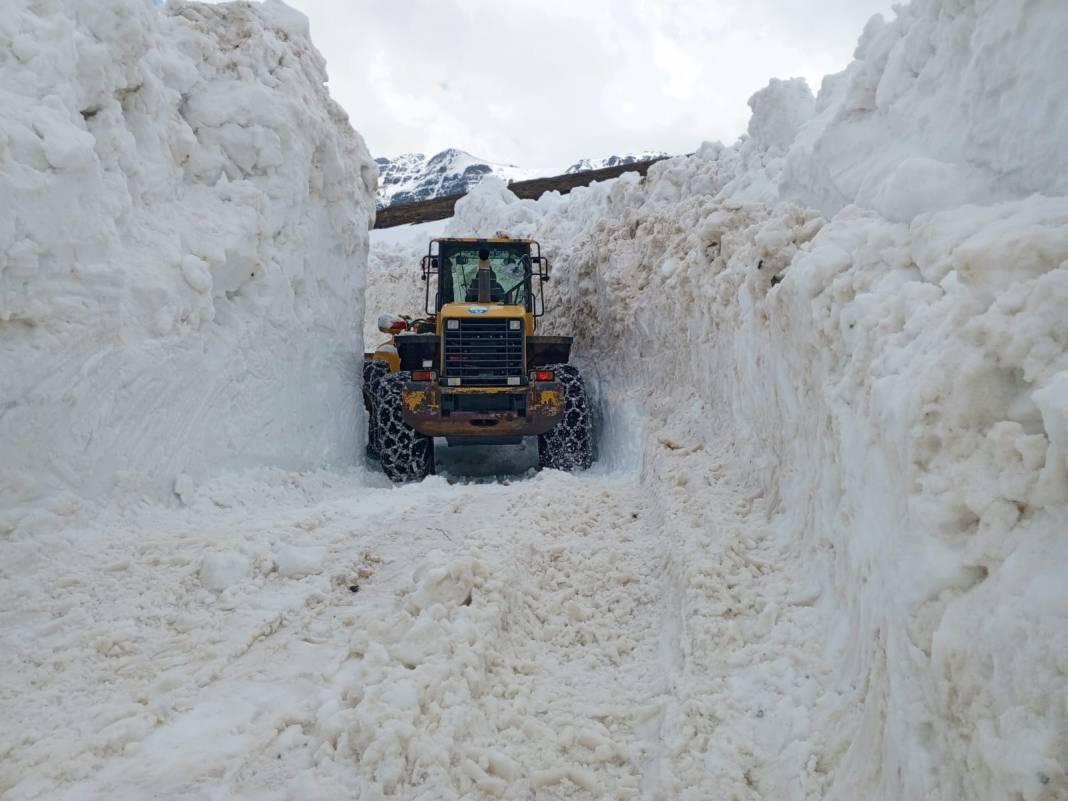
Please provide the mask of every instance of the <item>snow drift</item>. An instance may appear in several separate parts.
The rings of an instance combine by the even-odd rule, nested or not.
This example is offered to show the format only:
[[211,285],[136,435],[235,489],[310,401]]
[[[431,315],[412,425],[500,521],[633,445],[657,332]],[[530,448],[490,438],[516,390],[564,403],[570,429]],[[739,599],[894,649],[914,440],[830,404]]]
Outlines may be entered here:
[[1068,18],[1057,0],[1034,2],[976,0],[948,3],[923,1],[902,6],[891,23],[876,15],[867,25],[848,69],[825,78],[815,100],[802,80],[773,81],[749,101],[753,110],[748,139],[734,149],[706,148],[706,154],[722,157],[724,170],[738,174],[730,194],[767,201],[790,199],[830,215],[852,202],[875,210],[888,219],[907,222],[920,213],[953,208],[969,202],[994,202],[1037,193],[1058,197],[1068,192],[1068,152],[1062,143],[1068,117],[1063,98],[1068,59],[1061,44],[1068,33]]
[[827,212],[852,201],[872,208],[891,219],[907,221],[918,213],[1039,193],[1054,196],[1068,193],[1068,154],[1062,142],[1068,123],[1063,81],[1068,65],[1062,42],[1068,33],[1068,20],[1059,1],[967,0],[953,3],[915,2],[901,9],[893,23],[872,19],[859,42],[855,60],[844,73],[825,79],[816,106],[816,117],[800,131],[786,157],[782,178],[783,192]]
[[373,161],[341,108],[328,97],[323,59],[310,43],[306,19],[276,0],[259,5],[170,2],[162,13],[137,0],[72,0],[44,5],[18,0],[0,19],[0,394],[1,493],[10,529],[23,503],[50,497],[52,512],[68,508],[74,496],[98,494],[119,482],[156,493],[222,468],[267,464],[296,468],[350,458],[355,449],[355,372],[368,227],[377,182]]
[[[610,382],[620,403],[645,404],[652,434],[668,425],[694,430],[732,450],[774,512],[774,530],[805,553],[797,585],[814,587],[813,600],[823,614],[828,657],[840,667],[838,708],[814,757],[829,775],[827,798],[1052,799],[1068,794],[1067,636],[1068,424],[1068,204],[1063,142],[1068,130],[1064,50],[1068,16],[1056,2],[922,2],[903,8],[893,23],[872,20],[845,72],[827,78],[815,100],[801,81],[776,81],[754,97],[750,135],[732,148],[707,142],[694,157],[655,164],[644,181],[628,177],[570,194],[523,202],[489,180],[458,204],[452,232],[486,234],[498,229],[539,237],[557,261],[558,330],[573,332],[594,382]],[[655,483],[659,463],[652,444],[644,470]],[[798,788],[781,784],[772,797],[795,797]],[[681,783],[693,788],[707,777],[697,773]]]

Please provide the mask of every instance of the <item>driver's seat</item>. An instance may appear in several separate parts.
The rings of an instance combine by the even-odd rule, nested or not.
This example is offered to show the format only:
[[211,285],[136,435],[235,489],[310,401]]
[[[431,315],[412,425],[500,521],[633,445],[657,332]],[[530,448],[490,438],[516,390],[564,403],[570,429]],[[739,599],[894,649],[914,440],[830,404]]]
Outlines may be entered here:
[[[491,277],[490,296],[490,302],[502,302],[504,298],[504,292],[503,287],[495,277]],[[465,302],[478,302],[478,286],[476,281],[467,287]]]

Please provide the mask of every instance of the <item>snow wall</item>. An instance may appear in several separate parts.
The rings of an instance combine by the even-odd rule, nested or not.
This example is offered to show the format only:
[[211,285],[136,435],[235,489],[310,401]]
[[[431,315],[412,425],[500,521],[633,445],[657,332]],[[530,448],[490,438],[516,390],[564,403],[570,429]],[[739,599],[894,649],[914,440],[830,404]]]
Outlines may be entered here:
[[[827,771],[828,799],[1053,799],[1068,791],[1068,627],[1068,295],[1067,51],[1068,14],[1058,2],[921,0],[901,9],[895,22],[871,21],[847,70],[826,79],[816,98],[800,80],[776,81],[754,96],[750,135],[731,148],[707,142],[695,156],[654,165],[649,173],[533,201],[518,200],[492,178],[458,203],[451,233],[534,235],[555,258],[551,328],[577,334],[576,349],[614,432],[642,406],[651,434],[666,427],[725,444],[774,511],[773,530],[796,547],[808,572],[796,578],[823,614],[829,659],[841,666],[838,713],[770,746],[787,762],[820,743],[809,769]],[[657,482],[656,437],[649,436],[641,468],[647,481]],[[602,438],[602,452],[622,449],[618,433]],[[773,796],[797,797],[798,784],[786,781]]]
[[267,464],[295,468],[352,460],[356,447],[360,329],[368,224],[373,215],[376,169],[362,140],[327,93],[324,61],[309,41],[307,20],[281,3],[204,5],[173,0],[160,12],[140,0],[65,0],[45,4],[17,0],[0,19],[0,419],[0,526],[10,529],[30,506],[62,513],[79,496],[93,496],[122,484],[157,496],[219,469]]

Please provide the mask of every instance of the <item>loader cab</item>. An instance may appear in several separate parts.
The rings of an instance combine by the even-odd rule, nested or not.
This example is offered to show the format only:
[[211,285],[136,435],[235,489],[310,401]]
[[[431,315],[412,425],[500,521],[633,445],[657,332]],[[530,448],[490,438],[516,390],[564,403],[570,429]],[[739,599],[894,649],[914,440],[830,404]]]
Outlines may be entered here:
[[445,305],[452,303],[474,303],[478,301],[478,275],[480,256],[487,256],[491,273],[491,285],[489,303],[522,306],[531,317],[540,317],[544,312],[542,282],[548,279],[548,261],[540,255],[540,245],[532,240],[503,239],[436,239],[431,242],[428,253],[422,260],[423,278],[427,283],[425,311],[429,314],[439,314]]

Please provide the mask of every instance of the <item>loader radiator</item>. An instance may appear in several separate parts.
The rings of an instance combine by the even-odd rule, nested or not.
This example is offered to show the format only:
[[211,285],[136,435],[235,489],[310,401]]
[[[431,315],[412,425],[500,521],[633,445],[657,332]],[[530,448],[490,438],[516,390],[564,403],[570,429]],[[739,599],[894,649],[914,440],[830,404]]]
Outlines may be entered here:
[[[524,372],[524,334],[522,321],[497,318],[461,318],[454,320],[447,320],[444,329],[443,375],[446,379],[459,378],[462,386],[489,386],[509,384],[508,378],[518,378],[522,383]],[[458,327],[450,328],[452,322],[458,323]]]

